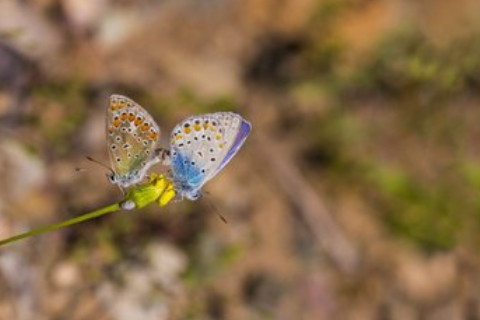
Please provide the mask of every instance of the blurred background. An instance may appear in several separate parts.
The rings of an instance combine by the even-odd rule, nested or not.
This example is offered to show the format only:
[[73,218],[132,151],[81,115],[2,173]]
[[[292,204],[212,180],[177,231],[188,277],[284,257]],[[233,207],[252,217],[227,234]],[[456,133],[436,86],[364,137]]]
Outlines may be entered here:
[[[122,199],[119,189],[109,184],[102,168],[85,161],[85,155],[108,163],[105,134],[105,111],[110,93],[125,94],[143,105],[162,127],[164,146],[174,125],[189,115],[226,110],[238,112],[253,123],[253,132],[233,161],[203,189],[208,193],[202,200],[173,202],[163,209],[154,205],[134,212],[117,213],[0,248],[0,319],[136,320],[191,319],[393,319],[480,319],[480,3],[475,0],[121,0],[1,0],[0,5],[0,233],[1,239],[49,223],[61,221]],[[215,209],[229,220],[226,225],[216,216]]]

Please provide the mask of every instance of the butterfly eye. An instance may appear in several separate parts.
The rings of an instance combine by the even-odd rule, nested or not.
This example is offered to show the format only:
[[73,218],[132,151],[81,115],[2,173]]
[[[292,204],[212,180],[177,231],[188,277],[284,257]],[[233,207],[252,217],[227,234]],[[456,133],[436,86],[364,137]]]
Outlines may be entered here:
[[113,173],[108,173],[110,174],[106,174],[107,178],[110,183],[114,184],[116,183],[116,179]]
[[197,192],[187,194],[186,196],[188,199],[193,201],[198,199],[199,197],[200,199],[201,193],[199,191],[195,191]]

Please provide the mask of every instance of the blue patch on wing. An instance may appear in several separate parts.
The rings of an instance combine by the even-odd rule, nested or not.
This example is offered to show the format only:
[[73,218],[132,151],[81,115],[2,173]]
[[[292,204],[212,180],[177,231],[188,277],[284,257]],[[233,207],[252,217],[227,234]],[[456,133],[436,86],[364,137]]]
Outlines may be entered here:
[[171,163],[173,178],[177,187],[182,191],[186,192],[194,190],[200,188],[204,180],[204,175],[199,168],[192,164],[190,159],[184,155],[177,149],[175,154],[172,158],[172,165]]

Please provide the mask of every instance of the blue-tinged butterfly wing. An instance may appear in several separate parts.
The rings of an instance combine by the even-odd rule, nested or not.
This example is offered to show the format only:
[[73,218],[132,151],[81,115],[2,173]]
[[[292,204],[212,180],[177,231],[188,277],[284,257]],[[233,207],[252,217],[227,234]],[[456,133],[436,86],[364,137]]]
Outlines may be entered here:
[[155,151],[158,147],[158,143],[160,135],[160,129],[149,113],[138,104],[127,97],[120,95],[111,95],[106,120],[107,142],[112,169],[115,173],[114,182],[120,186],[125,188],[141,181],[149,168],[158,161]]
[[191,117],[185,120],[175,127],[171,136],[171,163],[173,178],[180,192],[190,198],[194,198],[203,184],[215,176],[231,159],[236,153],[245,140],[251,130],[251,124],[238,115],[230,112],[220,112],[216,113]]
[[[238,151],[243,144],[250,133],[252,127],[251,126],[250,122],[249,122],[237,115],[239,123],[236,119],[232,119],[232,132],[237,134],[224,138],[224,142],[227,147],[227,151],[225,155],[221,155],[222,160],[220,164],[215,171],[210,174],[209,179],[213,178],[233,157]],[[229,141],[233,138],[233,142],[229,143]],[[230,139],[228,141],[225,139]]]

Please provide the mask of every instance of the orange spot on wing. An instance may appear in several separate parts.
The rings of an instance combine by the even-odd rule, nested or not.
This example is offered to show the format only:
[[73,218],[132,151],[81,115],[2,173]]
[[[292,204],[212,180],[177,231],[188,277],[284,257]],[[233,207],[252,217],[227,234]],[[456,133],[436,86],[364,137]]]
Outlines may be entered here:
[[132,113],[130,113],[128,117],[128,119],[131,123],[132,122],[135,120],[135,115]]
[[157,136],[158,136],[157,133],[153,132],[150,132],[149,136],[152,140],[156,140]]
[[216,140],[219,140],[223,137],[220,135],[216,135],[215,139],[216,137]]
[[112,122],[113,126],[118,127],[120,126],[122,122],[121,120],[117,118],[117,119]]
[[191,132],[191,131],[190,127],[186,127],[182,130],[185,131],[183,132],[187,134]]
[[150,128],[150,124],[146,123],[144,123],[141,128],[141,130],[145,131],[149,129]]
[[120,119],[123,121],[127,119],[127,113],[125,112],[120,115]]
[[196,125],[195,123],[194,128],[196,131],[200,131],[202,129],[201,125],[197,124]]
[[113,102],[111,105],[111,109],[114,111],[122,109],[125,107],[125,104],[121,102]]
[[179,140],[183,138],[183,136],[181,135],[176,135],[174,139],[172,139],[172,141],[177,140]]
[[139,125],[143,122],[143,118],[141,117],[137,117],[137,118],[134,122],[134,123],[137,127]]

